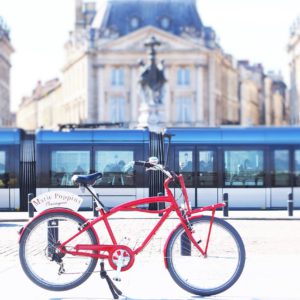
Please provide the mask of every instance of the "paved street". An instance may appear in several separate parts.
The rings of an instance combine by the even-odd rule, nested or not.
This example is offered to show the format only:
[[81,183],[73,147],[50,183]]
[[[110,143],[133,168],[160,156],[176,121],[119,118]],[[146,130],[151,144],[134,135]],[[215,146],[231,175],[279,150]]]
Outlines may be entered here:
[[[300,216],[298,211],[293,218],[287,218],[286,212],[241,212],[232,212],[228,221],[240,232],[246,246],[247,258],[245,269],[240,279],[232,288],[221,294],[206,299],[219,300],[270,300],[281,300],[300,299],[300,289],[299,281],[300,265]],[[78,288],[64,292],[53,292],[44,290],[34,285],[24,274],[20,267],[18,257],[17,230],[24,224],[8,217],[5,222],[0,222],[0,278],[2,299],[70,300],[88,299],[101,300],[112,299],[105,281],[99,279],[99,273],[93,274],[90,279]],[[173,281],[164,267],[161,253],[163,249],[165,237],[174,225],[174,220],[170,220],[147,247],[145,251],[136,258],[136,262],[132,269],[122,274],[122,282],[118,285],[124,294],[120,299],[136,300],[140,299],[149,300],[192,300],[200,298],[183,291]],[[137,218],[133,214],[112,220],[112,224],[119,233],[133,237],[129,242],[130,247],[136,242],[137,231],[146,232],[149,227],[157,221],[156,217],[143,219]],[[4,217],[1,212],[0,219]]]

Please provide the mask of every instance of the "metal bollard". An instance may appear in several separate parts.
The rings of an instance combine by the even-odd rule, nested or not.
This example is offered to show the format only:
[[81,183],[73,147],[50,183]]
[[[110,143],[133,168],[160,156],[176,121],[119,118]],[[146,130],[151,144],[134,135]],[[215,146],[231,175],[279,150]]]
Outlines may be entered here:
[[55,253],[56,246],[59,240],[59,221],[58,219],[54,219],[50,221],[48,221],[48,248],[47,246],[48,254],[47,252],[48,257],[52,259],[53,260]]
[[289,193],[288,195],[287,206],[288,212],[288,216],[293,216],[293,193]]
[[[97,210],[97,206],[98,207],[95,199],[91,200],[93,201],[93,215],[95,218],[99,217],[99,210]],[[97,196],[99,200],[100,195],[98,193]]]
[[191,254],[191,242],[189,238],[185,232],[181,235],[181,255],[184,256],[190,256]]
[[224,193],[223,196],[223,201],[225,204],[225,206],[223,208],[223,215],[224,217],[228,217],[228,193]]
[[31,202],[31,201],[34,197],[34,194],[33,193],[29,193],[28,196],[28,210],[29,218],[32,218],[34,215],[34,208]]

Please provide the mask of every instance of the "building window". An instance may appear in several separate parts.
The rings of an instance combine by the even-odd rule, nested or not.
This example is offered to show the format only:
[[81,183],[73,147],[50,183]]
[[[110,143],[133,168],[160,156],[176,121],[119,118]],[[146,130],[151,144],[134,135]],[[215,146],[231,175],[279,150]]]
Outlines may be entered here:
[[166,17],[163,17],[162,19],[161,17],[160,24],[163,29],[168,29],[170,27],[171,23],[170,18]]
[[192,100],[191,98],[179,97],[181,98],[177,98],[176,105],[176,121],[179,123],[190,123],[192,120]]
[[119,68],[113,68],[111,72],[111,85],[114,86],[123,86],[124,84],[124,70],[125,69],[117,67]]
[[187,67],[180,67],[177,71],[177,84],[180,86],[186,86],[190,84],[190,69]]
[[135,29],[139,27],[140,23],[140,21],[138,17],[132,17],[130,20],[130,24],[131,28]]
[[109,108],[110,114],[109,113],[110,118],[110,121],[114,123],[115,122],[125,122],[125,99],[122,97],[115,97],[110,99],[110,110]]

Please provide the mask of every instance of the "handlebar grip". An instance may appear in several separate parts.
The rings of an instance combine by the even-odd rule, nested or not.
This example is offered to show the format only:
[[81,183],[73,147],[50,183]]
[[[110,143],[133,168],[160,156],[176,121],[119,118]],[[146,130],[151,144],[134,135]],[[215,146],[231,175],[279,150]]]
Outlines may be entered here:
[[145,165],[145,161],[134,161],[134,165],[140,166],[144,166]]
[[173,179],[177,179],[178,176],[177,175],[174,171],[170,171],[171,176],[172,174]]

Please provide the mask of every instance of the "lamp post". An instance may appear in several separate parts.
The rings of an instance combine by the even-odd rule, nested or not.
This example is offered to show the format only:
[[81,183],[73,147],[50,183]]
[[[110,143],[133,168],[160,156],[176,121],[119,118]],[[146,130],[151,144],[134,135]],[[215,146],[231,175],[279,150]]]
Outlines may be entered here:
[[164,67],[163,60],[159,66],[157,65],[156,58],[156,51],[155,47],[159,46],[162,44],[153,36],[143,44],[148,48],[149,60],[147,65],[142,61],[140,62],[141,72],[139,78],[140,95],[141,101],[139,111],[138,127],[147,127],[153,131],[161,131],[164,121],[162,117],[163,113],[163,95],[165,82],[167,81],[164,74]]

